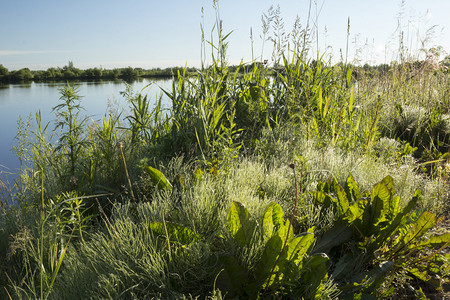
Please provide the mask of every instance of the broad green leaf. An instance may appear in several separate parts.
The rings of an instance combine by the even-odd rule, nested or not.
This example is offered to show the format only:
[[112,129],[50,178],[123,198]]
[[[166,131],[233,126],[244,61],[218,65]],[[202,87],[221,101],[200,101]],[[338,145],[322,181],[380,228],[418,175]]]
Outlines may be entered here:
[[375,243],[380,246],[383,243],[395,232],[399,229],[401,225],[405,223],[408,218],[409,214],[416,205],[419,199],[421,194],[421,190],[416,190],[416,191],[413,197],[401,212],[396,215],[394,220],[390,222],[390,224],[387,228],[383,229],[381,233],[378,236]]
[[230,209],[227,216],[227,222],[228,228],[232,236],[237,243],[241,246],[249,245],[252,236],[255,228],[255,223],[250,219],[251,217],[249,211],[245,208],[243,204],[233,201]]
[[318,240],[313,250],[313,253],[318,253],[323,252],[328,253],[333,247],[341,245],[347,242],[351,239],[352,235],[352,228],[348,226],[348,224],[342,223],[336,225],[329,230],[325,232],[323,236]]
[[319,205],[318,204],[326,206],[325,205],[327,197],[330,197],[327,194],[322,191],[312,191],[311,193],[313,196],[315,201],[315,205]]
[[269,204],[269,205],[266,209],[263,218],[263,228],[264,236],[269,239],[280,226],[283,226],[284,220],[282,207],[276,203],[273,202]]
[[350,205],[343,218],[343,221],[345,221],[350,224],[356,221],[360,221],[357,223],[362,223],[362,218],[364,214],[368,201],[367,199],[361,199],[356,202],[355,202],[351,205]]
[[433,228],[436,222],[436,217],[433,213],[426,211],[425,210],[414,225],[413,223],[409,232],[405,237],[403,240],[403,245],[408,245],[425,234],[429,229]]
[[[337,197],[337,201],[336,204],[339,210],[342,215],[345,214],[349,207],[349,202],[347,198],[347,195],[343,187],[341,186],[336,182],[334,182],[334,192],[336,193]],[[334,201],[336,201],[333,197],[332,199]]]
[[335,266],[335,268],[332,274],[332,277],[337,280],[339,280],[349,276],[350,273],[351,275],[354,271],[356,264],[360,263],[354,256],[353,254],[347,252],[340,257]]
[[217,280],[217,286],[223,290],[230,291],[234,294],[241,294],[248,282],[248,277],[246,269],[240,265],[236,258],[230,255],[220,255],[219,259],[223,266],[225,272],[220,274]]
[[400,197],[394,196],[395,192],[394,181],[392,177],[388,175],[381,181],[386,187],[389,191],[391,196],[389,199],[389,209],[390,217],[393,218],[397,215],[400,209],[399,205],[400,201]]
[[364,217],[364,227],[363,229],[367,236],[378,233],[380,229],[377,225],[382,222],[387,221],[386,216],[389,212],[389,204],[391,196],[392,196],[387,186],[383,182],[379,182],[373,187],[371,197],[371,201],[370,205],[366,206]]
[[396,196],[392,196],[390,200],[389,212],[388,219],[389,222],[392,222],[394,219],[399,213],[401,209],[400,204],[400,197]]
[[290,221],[289,219],[286,219],[284,225],[279,227],[277,231],[277,233],[283,240],[287,237],[289,239],[294,237],[293,227],[291,226]]
[[431,278],[431,277],[427,272],[426,270],[419,270],[419,268],[411,268],[407,270],[407,271],[417,278],[425,282],[429,281]]
[[[329,180],[325,183],[321,182],[318,183],[317,191],[313,191],[312,193],[316,202],[317,203],[322,204],[324,209],[328,207],[332,204],[338,209],[341,214],[345,214],[349,207],[349,203],[346,191],[340,186],[336,180]],[[336,195],[336,197],[332,196]]]
[[302,269],[302,273],[301,278],[302,283],[310,289],[310,290],[315,291],[315,299],[321,299],[320,291],[320,287],[323,281],[328,278],[327,265],[326,265],[329,260],[329,258],[326,254],[322,253],[318,253],[311,256],[307,258]]
[[183,226],[168,222],[162,223],[164,222],[153,222],[149,224],[149,229],[158,235],[166,236],[166,230],[167,228],[167,233],[169,240],[178,242],[184,244],[189,244],[198,241],[200,238],[200,236],[188,228]]
[[153,183],[157,185],[158,189],[163,190],[163,189],[167,189],[171,190],[172,189],[172,185],[171,184],[166,178],[162,172],[150,166],[146,166],[144,169],[149,175],[152,179]]
[[391,193],[391,194],[395,194],[394,180],[393,179],[390,175],[388,175],[379,182],[383,184],[384,184]]
[[275,274],[279,272],[281,266],[285,264],[285,260],[279,259],[278,258],[282,253],[283,247],[285,240],[281,238],[277,233],[268,240],[265,246],[262,256],[255,269],[256,279],[259,285],[270,286],[276,279],[278,275],[272,276],[268,282],[268,278],[272,271],[273,270]]
[[306,232],[288,241],[286,253],[286,259],[294,262],[298,264],[303,260],[303,258],[309,251],[315,240],[314,234],[310,232]]
[[350,197],[351,202],[355,202],[359,200],[362,196],[359,191],[359,188],[357,183],[352,175],[350,174],[348,178],[347,178],[345,190],[346,192]]
[[450,233],[444,233],[446,234],[432,236],[423,241],[422,241],[415,246],[415,248],[422,247],[433,247],[435,248],[440,247],[450,242]]

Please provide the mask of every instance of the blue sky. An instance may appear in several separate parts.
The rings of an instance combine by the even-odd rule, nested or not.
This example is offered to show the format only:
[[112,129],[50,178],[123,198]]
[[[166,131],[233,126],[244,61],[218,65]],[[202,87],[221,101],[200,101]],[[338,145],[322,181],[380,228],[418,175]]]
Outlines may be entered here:
[[[200,25],[203,21],[207,40],[216,18],[212,0],[173,1],[126,0],[79,0],[75,1],[55,0],[0,0],[0,63],[11,70],[27,67],[33,70],[66,65],[71,60],[77,68],[101,67],[108,68],[132,66],[146,68],[180,66],[200,66],[201,35]],[[431,40],[426,43],[426,47],[443,46],[445,51],[450,52],[450,0],[406,0],[401,11],[401,0],[312,0],[312,27],[318,14],[319,51],[333,56],[333,61],[339,60],[339,49],[345,50],[348,16],[351,22],[349,52],[349,61],[357,59],[361,62],[382,63],[395,59],[398,46],[398,33],[399,13],[403,11],[401,22],[406,44],[415,54],[420,46],[420,40],[427,36],[426,31],[435,25]],[[301,26],[306,26],[310,0],[249,1],[223,0],[218,2],[220,15],[226,33],[233,31],[229,38],[228,58],[231,63],[248,62],[252,59],[250,28],[253,32],[253,47],[256,58],[261,54],[262,42],[260,36],[262,32],[261,17],[271,5],[280,6],[287,33],[291,30],[296,16],[300,17]],[[270,42],[264,42],[264,58],[270,59]]]

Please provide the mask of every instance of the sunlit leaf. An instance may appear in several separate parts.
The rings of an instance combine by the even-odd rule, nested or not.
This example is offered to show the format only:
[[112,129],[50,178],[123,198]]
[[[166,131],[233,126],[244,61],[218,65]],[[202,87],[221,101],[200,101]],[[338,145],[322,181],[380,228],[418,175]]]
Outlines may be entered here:
[[171,190],[172,189],[172,185],[171,184],[166,178],[162,172],[150,166],[148,166],[144,167],[144,169],[148,174],[152,180],[155,185],[157,185],[158,189],[163,190],[163,189],[167,189]]
[[310,232],[306,232],[290,240],[287,245],[286,255],[286,259],[292,261],[296,262],[297,264],[301,262],[303,258],[308,252],[313,244],[315,240],[314,234]]
[[408,234],[404,237],[403,242],[404,245],[408,245],[416,239],[417,239],[424,235],[429,229],[433,228],[436,222],[436,217],[433,213],[426,211],[422,213],[422,214],[419,218],[411,227]]
[[232,204],[227,216],[227,222],[228,228],[231,234],[234,239],[240,246],[244,246],[249,244],[254,231],[255,225],[254,221],[251,220],[251,216],[248,210],[241,203],[234,201]]
[[282,207],[276,203],[273,202],[269,204],[269,205],[266,209],[263,218],[263,229],[264,235],[266,238],[270,238],[273,234],[275,230],[276,230],[281,226],[283,226],[284,220]]
[[176,224],[168,222],[151,222],[149,225],[150,230],[156,234],[162,236],[166,236],[166,229],[169,240],[177,242],[184,244],[189,244],[197,241],[200,239],[200,235],[197,234],[190,229],[186,227]]

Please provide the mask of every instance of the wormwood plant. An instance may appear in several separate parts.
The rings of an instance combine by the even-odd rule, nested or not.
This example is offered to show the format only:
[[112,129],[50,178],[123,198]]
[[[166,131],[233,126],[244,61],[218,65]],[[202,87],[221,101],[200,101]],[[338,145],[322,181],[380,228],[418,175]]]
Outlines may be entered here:
[[444,256],[438,252],[450,243],[450,234],[437,235],[433,234],[432,230],[438,221],[435,215],[426,211],[419,215],[413,210],[420,197],[419,189],[404,208],[400,208],[400,198],[395,193],[393,180],[389,175],[374,186],[371,192],[360,192],[358,186],[353,177],[349,176],[344,187],[333,180],[318,183],[318,190],[313,193],[317,205],[321,206],[323,211],[330,209],[337,211],[340,216],[333,227],[320,238],[314,248],[313,252],[325,252],[330,254],[331,258],[335,263],[332,276],[343,283],[342,289],[347,295],[362,294],[371,294],[381,296],[392,295],[395,291],[393,279],[390,275],[401,274],[407,279],[416,279],[430,284],[439,290],[443,282],[433,282],[433,278],[441,278],[443,271],[446,266]]
[[[68,157],[69,165],[70,166],[68,174],[66,174],[67,177],[71,177],[72,185],[76,185],[76,180],[75,173],[76,165],[82,154],[83,149],[87,146],[88,142],[84,134],[84,127],[86,119],[80,119],[79,116],[80,110],[84,109],[80,105],[80,97],[78,93],[78,89],[72,85],[68,84],[60,89],[60,101],[63,102],[52,109],[56,112],[57,121],[55,130],[59,128],[61,129],[59,137],[59,144],[54,151],[61,151],[61,154]],[[66,127],[66,131],[62,131],[65,129]]]

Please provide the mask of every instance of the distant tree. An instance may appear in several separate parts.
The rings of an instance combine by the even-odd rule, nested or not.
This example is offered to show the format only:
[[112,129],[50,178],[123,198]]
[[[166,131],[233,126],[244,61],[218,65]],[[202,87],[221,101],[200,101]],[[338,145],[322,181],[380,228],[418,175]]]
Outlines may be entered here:
[[9,72],[7,68],[5,68],[1,63],[0,65],[0,81],[6,81],[8,78]]
[[102,69],[96,68],[93,69],[93,74],[95,79],[100,79],[102,77],[103,73]]
[[114,69],[113,72],[113,77],[116,79],[120,77],[121,73],[120,69]]
[[74,69],[74,65],[72,61],[69,61],[67,65],[63,67],[63,71],[72,70]]
[[77,77],[75,73],[71,70],[66,70],[63,74],[64,79],[75,79]]
[[137,72],[131,67],[128,67],[121,70],[121,77],[126,80],[129,80],[137,78],[138,76]]
[[62,70],[59,68],[55,68],[51,67],[53,68],[49,68],[44,72],[44,76],[46,80],[51,80],[62,79],[63,75],[62,74]]
[[[82,76],[83,72],[82,70],[75,67],[72,61],[69,61],[67,65],[62,68],[63,74],[65,74],[65,72],[70,71],[70,73],[69,73],[72,77],[70,78],[74,79]],[[66,75],[63,76],[66,78]]]
[[33,76],[33,80],[37,81],[45,79],[45,71],[39,70],[37,71],[32,71]]
[[98,79],[102,78],[103,74],[103,70],[98,68],[88,68],[90,69],[86,69],[81,76],[88,79]]
[[9,73],[8,69],[1,64],[0,65],[0,76],[5,76],[9,75]]
[[33,76],[31,72],[28,68],[25,68],[12,72],[11,76],[11,80],[16,81],[25,81],[32,80],[33,78]]

